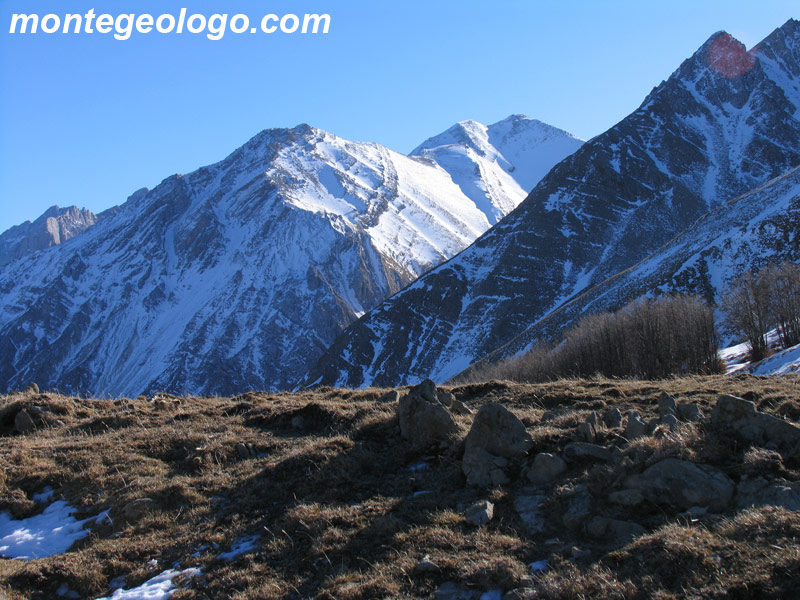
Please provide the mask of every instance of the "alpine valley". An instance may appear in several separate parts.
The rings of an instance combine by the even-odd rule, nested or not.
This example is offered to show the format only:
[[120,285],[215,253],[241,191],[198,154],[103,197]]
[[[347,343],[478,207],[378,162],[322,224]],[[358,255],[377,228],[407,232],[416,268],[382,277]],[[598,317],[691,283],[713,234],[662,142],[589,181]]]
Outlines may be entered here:
[[376,144],[351,142],[308,126],[263,131],[222,161],[189,174],[169,177],[152,190],[140,189],[123,204],[99,215],[75,208],[49,210],[37,220],[12,228],[0,236],[0,390],[13,390],[33,381],[47,389],[115,396],[162,391],[184,394],[232,394],[247,389],[283,390],[297,382],[346,326],[438,264],[458,253],[520,203],[527,193],[550,168],[582,145],[581,139],[519,114],[488,127],[468,120],[423,143],[408,157]]
[[718,32],[649,95],[635,112],[554,167],[515,210],[467,249],[367,314],[343,333],[307,376],[306,382],[350,387],[412,383],[427,377],[443,382],[488,356],[495,360],[520,353],[537,340],[549,340],[588,311],[615,309],[641,295],[675,290],[699,293],[714,302],[730,276],[770,259],[800,259],[797,237],[798,172],[790,170],[800,164],[800,21],[790,20],[749,51],[727,33]]

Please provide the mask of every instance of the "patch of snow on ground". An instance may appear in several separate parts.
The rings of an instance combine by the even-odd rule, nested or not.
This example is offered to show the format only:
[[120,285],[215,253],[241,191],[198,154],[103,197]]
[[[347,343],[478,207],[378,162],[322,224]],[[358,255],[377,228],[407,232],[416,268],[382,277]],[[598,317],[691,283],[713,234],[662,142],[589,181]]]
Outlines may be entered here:
[[178,577],[187,578],[195,577],[201,574],[200,570],[196,568],[190,568],[182,571],[178,571],[174,569],[167,570],[145,582],[138,587],[127,590],[116,590],[112,596],[96,599],[99,600],[166,600],[177,590],[177,586],[173,584],[173,580]]
[[0,513],[0,556],[25,560],[41,558],[63,553],[76,541],[88,535],[89,531],[84,529],[85,524],[103,518],[107,515],[107,511],[100,515],[79,521],[72,517],[73,508],[63,500],[54,502],[40,514],[21,520],[13,520],[7,512]]
[[230,561],[241,555],[256,549],[257,545],[258,536],[254,535],[247,536],[236,539],[233,543],[230,551],[219,554],[217,558]]

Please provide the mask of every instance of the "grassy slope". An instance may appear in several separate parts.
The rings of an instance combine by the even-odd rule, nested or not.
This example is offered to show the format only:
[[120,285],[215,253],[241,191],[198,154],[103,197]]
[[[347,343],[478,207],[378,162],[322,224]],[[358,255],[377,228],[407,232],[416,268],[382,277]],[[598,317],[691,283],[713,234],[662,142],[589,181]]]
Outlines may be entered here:
[[[625,545],[590,538],[583,532],[560,529],[560,491],[581,482],[602,491],[624,474],[604,465],[574,464],[543,507],[555,526],[545,535],[529,535],[512,502],[523,483],[488,491],[465,488],[457,441],[423,455],[411,454],[400,438],[393,405],[375,402],[386,390],[349,391],[325,389],[295,394],[250,393],[231,399],[170,398],[106,401],[16,394],[0,399],[0,465],[0,508],[22,518],[38,510],[28,498],[48,485],[88,516],[110,507],[113,522],[97,526],[67,554],[33,561],[0,560],[0,593],[10,598],[52,598],[63,583],[87,599],[109,594],[108,582],[124,574],[128,588],[175,564],[201,567],[204,575],[187,583],[172,599],[314,597],[335,599],[425,597],[447,580],[478,590],[536,588],[538,598],[792,597],[800,585],[800,514],[770,508],[690,520],[653,509],[630,515],[652,533]],[[656,396],[664,389],[681,400],[697,401],[707,416],[719,393],[749,394],[763,411],[800,418],[800,378],[737,377],[680,378],[661,382],[586,380],[527,385],[492,382],[451,388],[455,395],[474,409],[488,401],[502,401],[523,420],[536,441],[531,453],[555,450],[571,439],[575,426],[593,410],[635,408],[649,417],[656,414]],[[737,480],[743,472],[774,474],[800,480],[800,463],[715,436],[702,425],[685,425],[679,434],[636,441],[624,450],[642,468],[660,457],[677,456],[715,465]],[[21,405],[46,405],[61,422],[27,435],[13,434],[13,416]],[[485,527],[468,526],[462,512],[471,501],[488,497],[495,502],[495,519]],[[258,534],[258,549],[229,562],[216,559],[237,537]],[[143,496],[155,501],[148,515],[126,518],[122,508]],[[526,564],[547,558],[551,569],[531,579]],[[235,445],[251,443],[257,456],[242,459]],[[428,573],[417,566],[425,554],[438,567]],[[429,469],[408,469],[423,457],[430,463]],[[464,436],[472,419],[457,416]],[[544,411],[555,411],[555,418],[539,425]],[[591,552],[572,561],[573,547]],[[297,415],[304,417],[301,429],[291,423]],[[156,559],[160,567],[148,570],[149,560]]]

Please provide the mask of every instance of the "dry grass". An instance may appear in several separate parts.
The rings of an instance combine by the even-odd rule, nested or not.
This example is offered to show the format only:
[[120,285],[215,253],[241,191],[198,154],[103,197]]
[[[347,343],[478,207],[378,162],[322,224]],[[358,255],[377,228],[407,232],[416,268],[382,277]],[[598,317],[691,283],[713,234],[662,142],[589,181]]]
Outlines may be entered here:
[[[442,582],[455,581],[474,590],[533,588],[544,598],[789,597],[787,591],[800,588],[800,516],[784,511],[755,510],[715,522],[683,523],[649,507],[636,516],[652,533],[623,546],[587,539],[581,531],[530,535],[514,508],[513,490],[478,491],[465,487],[457,444],[414,455],[401,440],[393,405],[375,402],[386,390],[347,391],[326,388],[294,394],[249,393],[233,398],[143,398],[108,401],[15,393],[0,400],[0,465],[0,508],[20,518],[42,510],[29,499],[48,485],[86,516],[111,508],[112,522],[96,526],[66,554],[32,561],[0,560],[0,598],[53,598],[63,583],[86,599],[109,594],[108,582],[123,575],[128,588],[173,565],[200,567],[204,573],[174,594],[174,600],[284,598],[427,598]],[[748,395],[766,412],[787,414],[797,402],[800,378],[715,377],[676,378],[660,382],[595,379],[528,385],[492,381],[451,388],[455,395],[474,409],[489,401],[501,401],[525,421],[535,440],[533,452],[558,450],[571,441],[574,427],[595,411],[636,409],[647,419],[657,414],[657,394],[665,388],[680,401],[696,401],[707,415],[720,392]],[[631,472],[668,455],[713,463],[730,474],[767,472],[799,479],[798,466],[780,454],[710,437],[702,424],[632,443],[624,452],[637,458],[613,467],[589,463],[572,466],[570,485],[607,486]],[[54,417],[26,436],[13,433],[13,417],[22,407],[45,406]],[[466,505],[488,496],[495,502],[495,519],[485,527],[471,527],[462,516]],[[239,536],[257,535],[259,548],[230,562],[217,559]],[[154,501],[146,515],[126,516],[125,506],[142,497]],[[526,564],[548,557],[552,569],[532,582]],[[568,498],[567,487],[562,497],[556,492],[543,510],[557,516]],[[571,561],[570,550],[575,546],[592,550],[587,557]],[[420,569],[420,560],[427,555],[436,568]],[[250,445],[251,454],[243,458],[236,445]],[[465,434],[471,417],[457,417]],[[408,468],[422,460],[429,466],[418,471]]]

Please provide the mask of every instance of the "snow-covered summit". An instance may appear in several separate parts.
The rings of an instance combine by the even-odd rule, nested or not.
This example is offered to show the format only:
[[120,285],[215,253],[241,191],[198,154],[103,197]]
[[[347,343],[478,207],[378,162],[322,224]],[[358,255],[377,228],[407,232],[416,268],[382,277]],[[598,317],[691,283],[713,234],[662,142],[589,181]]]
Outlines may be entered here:
[[577,150],[584,142],[562,130],[522,115],[512,115],[488,127],[474,120],[461,121],[440,134],[428,139],[415,149],[410,155],[428,158],[447,170],[456,184],[483,210],[490,222],[494,224],[519,204],[527,194],[553,166]]
[[[35,380],[41,387],[114,396],[159,391],[200,394],[230,394],[249,389],[284,389],[294,384],[344,327],[430,269],[464,249],[525,197],[522,189],[496,162],[487,161],[480,169],[450,171],[450,164],[431,157],[406,156],[377,144],[352,142],[304,124],[291,129],[265,129],[221,161],[187,174],[170,176],[152,190],[143,188],[69,243],[13,258],[0,273],[0,390],[15,389]],[[465,190],[485,189],[483,194],[466,194]]]

